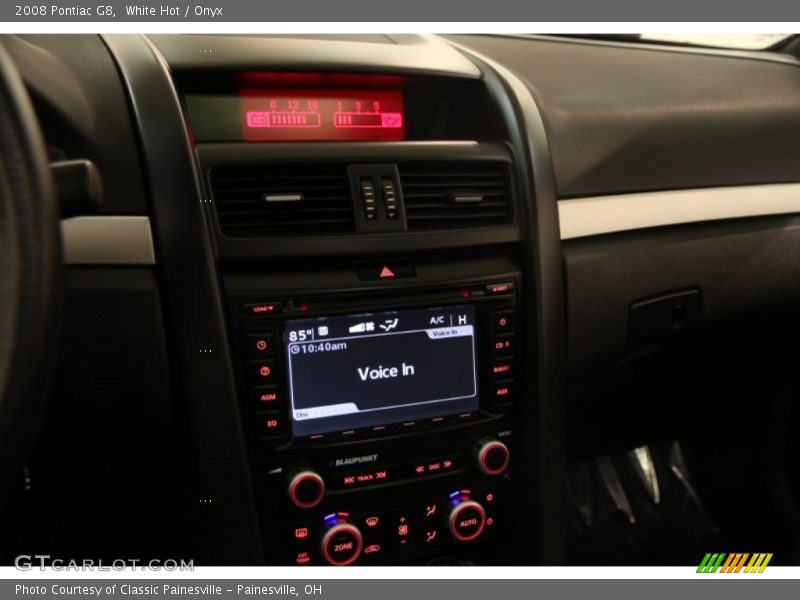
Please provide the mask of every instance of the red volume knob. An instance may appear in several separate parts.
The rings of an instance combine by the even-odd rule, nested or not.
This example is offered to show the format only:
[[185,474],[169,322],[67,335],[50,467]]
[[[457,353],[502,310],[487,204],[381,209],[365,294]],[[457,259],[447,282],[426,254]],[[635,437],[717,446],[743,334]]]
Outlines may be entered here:
[[321,501],[325,493],[325,483],[321,476],[315,472],[310,470],[300,470],[290,477],[288,487],[288,494],[290,499],[295,506],[305,509],[314,507]]
[[507,470],[510,460],[510,455],[508,447],[503,443],[497,440],[491,439],[484,439],[476,444],[474,454],[477,467],[482,474],[493,476],[502,474]]

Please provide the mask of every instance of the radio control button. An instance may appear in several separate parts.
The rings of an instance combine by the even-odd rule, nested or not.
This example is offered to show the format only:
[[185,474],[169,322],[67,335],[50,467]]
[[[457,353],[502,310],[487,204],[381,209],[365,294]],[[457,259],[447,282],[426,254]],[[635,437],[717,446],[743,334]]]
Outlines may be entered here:
[[513,401],[514,391],[514,382],[509,380],[510,381],[499,381],[494,384],[493,393],[492,404],[496,405],[509,403]]
[[506,379],[513,376],[514,364],[513,359],[498,359],[493,363],[492,372],[494,379]]
[[505,357],[513,355],[516,347],[514,334],[506,334],[508,335],[496,336],[494,337],[492,343],[492,352],[495,357]]
[[277,378],[276,362],[273,360],[266,360],[262,361],[251,361],[248,365],[250,382],[255,385],[263,385],[273,383]]
[[246,351],[249,356],[255,358],[273,356],[275,353],[274,334],[270,333],[249,335],[248,334],[246,344]]
[[292,503],[299,508],[307,509],[316,506],[323,499],[325,492],[325,483],[321,476],[316,472],[309,470],[301,470],[290,476],[288,484],[288,494]]
[[392,465],[348,472],[338,472],[332,476],[331,485],[331,489],[351,489],[384,484],[392,481],[395,476],[395,470]]
[[262,412],[257,414],[256,420],[257,430],[257,435],[262,438],[268,438],[282,436],[286,431],[286,421],[283,415],[277,412]]
[[329,564],[337,566],[344,566],[349,565],[356,561],[361,554],[363,546],[363,540],[362,535],[358,527],[350,523],[344,523],[334,524],[324,535],[322,541],[321,548],[323,556]]
[[405,466],[406,474],[410,477],[416,478],[449,473],[457,470],[460,466],[460,456],[456,454],[433,458],[408,462]]
[[486,525],[486,514],[484,509],[478,502],[468,499],[461,501],[452,508],[449,515],[448,524],[451,535],[458,541],[463,542],[469,542],[478,538],[483,532]]
[[251,393],[255,406],[263,410],[276,408],[282,403],[283,395],[279,387],[275,386],[266,386],[253,388]]
[[474,456],[477,468],[481,473],[491,476],[499,475],[503,473],[507,470],[510,460],[510,453],[508,447],[503,443],[497,440],[489,439],[483,439],[477,443],[474,449]]
[[505,333],[513,331],[515,327],[515,310],[505,310],[503,311],[496,311],[493,315],[493,329],[495,333]]
[[501,282],[499,283],[488,284],[486,287],[486,294],[490,296],[501,295],[506,294],[510,294],[514,292],[515,286],[514,282]]
[[283,313],[283,302],[265,302],[263,303],[248,303],[243,305],[242,310],[244,315],[253,317],[268,316]]

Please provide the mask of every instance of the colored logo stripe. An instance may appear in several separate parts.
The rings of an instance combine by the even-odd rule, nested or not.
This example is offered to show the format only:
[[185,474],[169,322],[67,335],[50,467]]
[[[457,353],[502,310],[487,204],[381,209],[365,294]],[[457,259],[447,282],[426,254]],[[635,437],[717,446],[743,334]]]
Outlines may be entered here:
[[715,573],[719,570],[720,573],[763,573],[773,556],[773,553],[756,553],[751,555],[750,553],[706,553],[697,569],[697,573]]

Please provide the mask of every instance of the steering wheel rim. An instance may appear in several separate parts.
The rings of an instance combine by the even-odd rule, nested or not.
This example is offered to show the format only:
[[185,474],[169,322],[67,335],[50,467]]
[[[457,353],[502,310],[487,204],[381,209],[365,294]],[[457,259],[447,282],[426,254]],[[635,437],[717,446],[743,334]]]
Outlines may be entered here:
[[43,139],[36,116],[24,85],[0,37],[0,185],[0,511],[15,489],[20,489],[23,477],[23,469],[29,457],[35,435],[43,414],[53,370],[47,358],[57,348],[60,299],[61,250],[59,216],[52,177]]

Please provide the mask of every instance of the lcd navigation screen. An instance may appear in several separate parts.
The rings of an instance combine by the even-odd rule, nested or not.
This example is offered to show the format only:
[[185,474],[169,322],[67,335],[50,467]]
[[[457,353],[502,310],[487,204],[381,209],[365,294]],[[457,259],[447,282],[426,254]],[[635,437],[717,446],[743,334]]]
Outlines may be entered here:
[[446,307],[286,321],[284,332],[290,387],[292,429],[295,437],[425,419],[478,410],[479,403],[476,365],[475,308],[471,306]]

